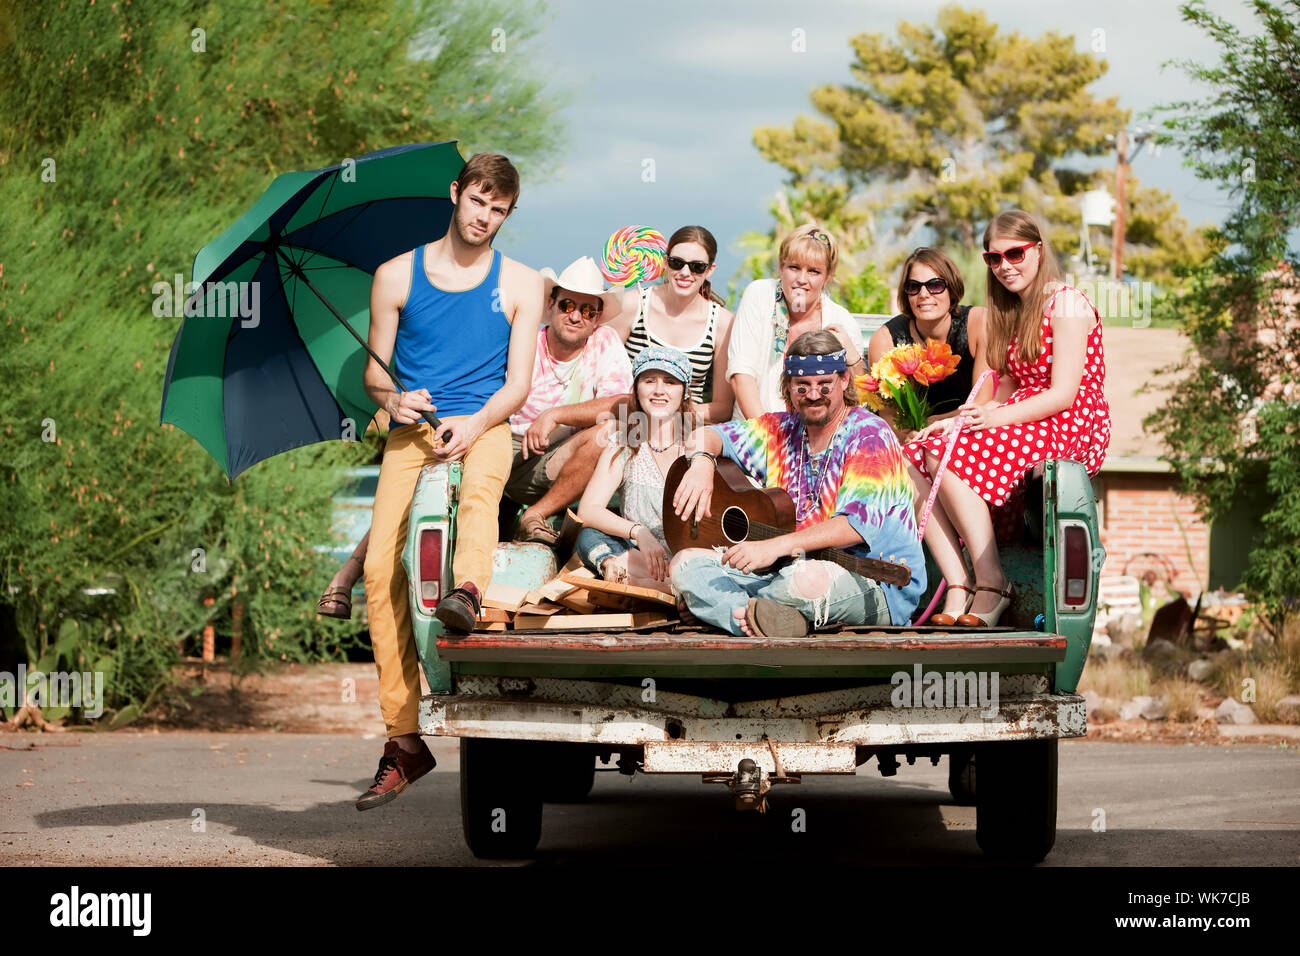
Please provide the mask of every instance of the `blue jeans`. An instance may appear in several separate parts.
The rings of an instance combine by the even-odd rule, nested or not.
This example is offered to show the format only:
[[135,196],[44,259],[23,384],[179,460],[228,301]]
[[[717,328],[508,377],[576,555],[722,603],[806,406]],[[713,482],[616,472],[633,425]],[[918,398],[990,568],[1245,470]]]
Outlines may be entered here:
[[575,544],[575,548],[584,565],[599,577],[601,574],[600,565],[606,558],[618,556],[632,550],[632,544],[625,538],[615,537],[590,527],[584,527],[579,533]]
[[[750,598],[767,598],[799,610],[813,628],[836,623],[854,625],[891,624],[891,616],[880,585],[826,561],[807,561],[787,564],[776,571],[762,574],[745,573],[722,564],[718,555],[691,555],[679,561],[672,574],[672,582],[691,612],[702,621],[738,636],[744,634],[732,613],[736,607],[744,608]],[[821,568],[804,567],[806,571],[824,571],[828,585],[822,593],[809,598],[795,581],[796,569],[802,566],[821,566]]]

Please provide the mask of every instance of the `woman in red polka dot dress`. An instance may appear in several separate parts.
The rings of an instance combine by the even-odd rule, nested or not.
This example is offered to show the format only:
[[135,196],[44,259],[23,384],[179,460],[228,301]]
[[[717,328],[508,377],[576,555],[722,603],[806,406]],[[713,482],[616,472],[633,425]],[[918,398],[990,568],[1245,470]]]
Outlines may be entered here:
[[[973,373],[976,379],[990,366],[999,373],[997,390],[988,379],[973,405],[963,406],[966,424],[949,461],[924,538],[948,585],[943,611],[930,619],[938,625],[994,626],[1010,602],[1010,592],[999,558],[990,508],[1003,505],[1035,465],[1052,458],[1077,459],[1094,475],[1101,467],[1110,439],[1109,409],[1103,391],[1105,373],[1100,316],[1084,294],[1062,283],[1055,256],[1032,216],[1018,209],[995,216],[984,233],[984,257],[989,266],[986,332],[975,357]],[[954,419],[932,424],[904,448],[920,502],[926,501]],[[973,575],[967,570],[960,545],[963,539],[972,559]]]

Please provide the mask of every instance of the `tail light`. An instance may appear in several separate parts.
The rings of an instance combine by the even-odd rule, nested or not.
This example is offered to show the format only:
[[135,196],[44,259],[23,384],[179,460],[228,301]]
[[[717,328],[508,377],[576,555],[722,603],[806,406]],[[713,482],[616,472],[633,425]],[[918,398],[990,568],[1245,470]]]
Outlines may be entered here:
[[1061,521],[1058,539],[1058,606],[1065,609],[1083,609],[1089,605],[1092,587],[1091,550],[1090,534],[1086,525],[1076,521]]
[[420,606],[427,611],[435,610],[441,597],[443,558],[443,533],[441,529],[425,527],[419,533],[418,566],[418,590]]

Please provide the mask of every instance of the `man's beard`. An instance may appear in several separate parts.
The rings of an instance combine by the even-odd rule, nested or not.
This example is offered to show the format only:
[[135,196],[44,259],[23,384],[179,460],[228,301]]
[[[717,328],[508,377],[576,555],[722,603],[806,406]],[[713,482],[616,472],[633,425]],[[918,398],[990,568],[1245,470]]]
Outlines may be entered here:
[[495,231],[485,232],[482,237],[476,238],[468,232],[469,223],[461,223],[460,218],[454,218],[454,223],[459,239],[468,246],[476,247],[489,244],[495,236]]
[[829,400],[822,399],[817,405],[811,406],[807,403],[803,404],[799,407],[799,413],[806,424],[821,425],[827,424],[831,418],[831,409]]
[[585,334],[580,330],[571,330],[564,327],[564,319],[561,315],[552,326],[551,332],[555,337],[556,342],[562,347],[568,349],[581,347],[585,345],[590,333]]

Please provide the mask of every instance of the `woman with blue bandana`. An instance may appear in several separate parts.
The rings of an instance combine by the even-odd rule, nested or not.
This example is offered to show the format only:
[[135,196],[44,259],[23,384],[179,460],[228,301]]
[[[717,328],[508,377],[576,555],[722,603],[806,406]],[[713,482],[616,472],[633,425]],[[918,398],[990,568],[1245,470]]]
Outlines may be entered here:
[[[578,513],[584,527],[577,540],[577,551],[586,566],[604,579],[671,592],[668,576],[669,551],[664,535],[662,513],[665,477],[671,465],[683,452],[683,441],[696,427],[697,411],[687,392],[692,377],[689,356],[676,349],[652,344],[637,355],[633,363],[634,379],[630,413],[625,427],[621,426],[610,439],[582,496]],[[612,512],[609,505],[616,491],[622,499],[622,515]]]

